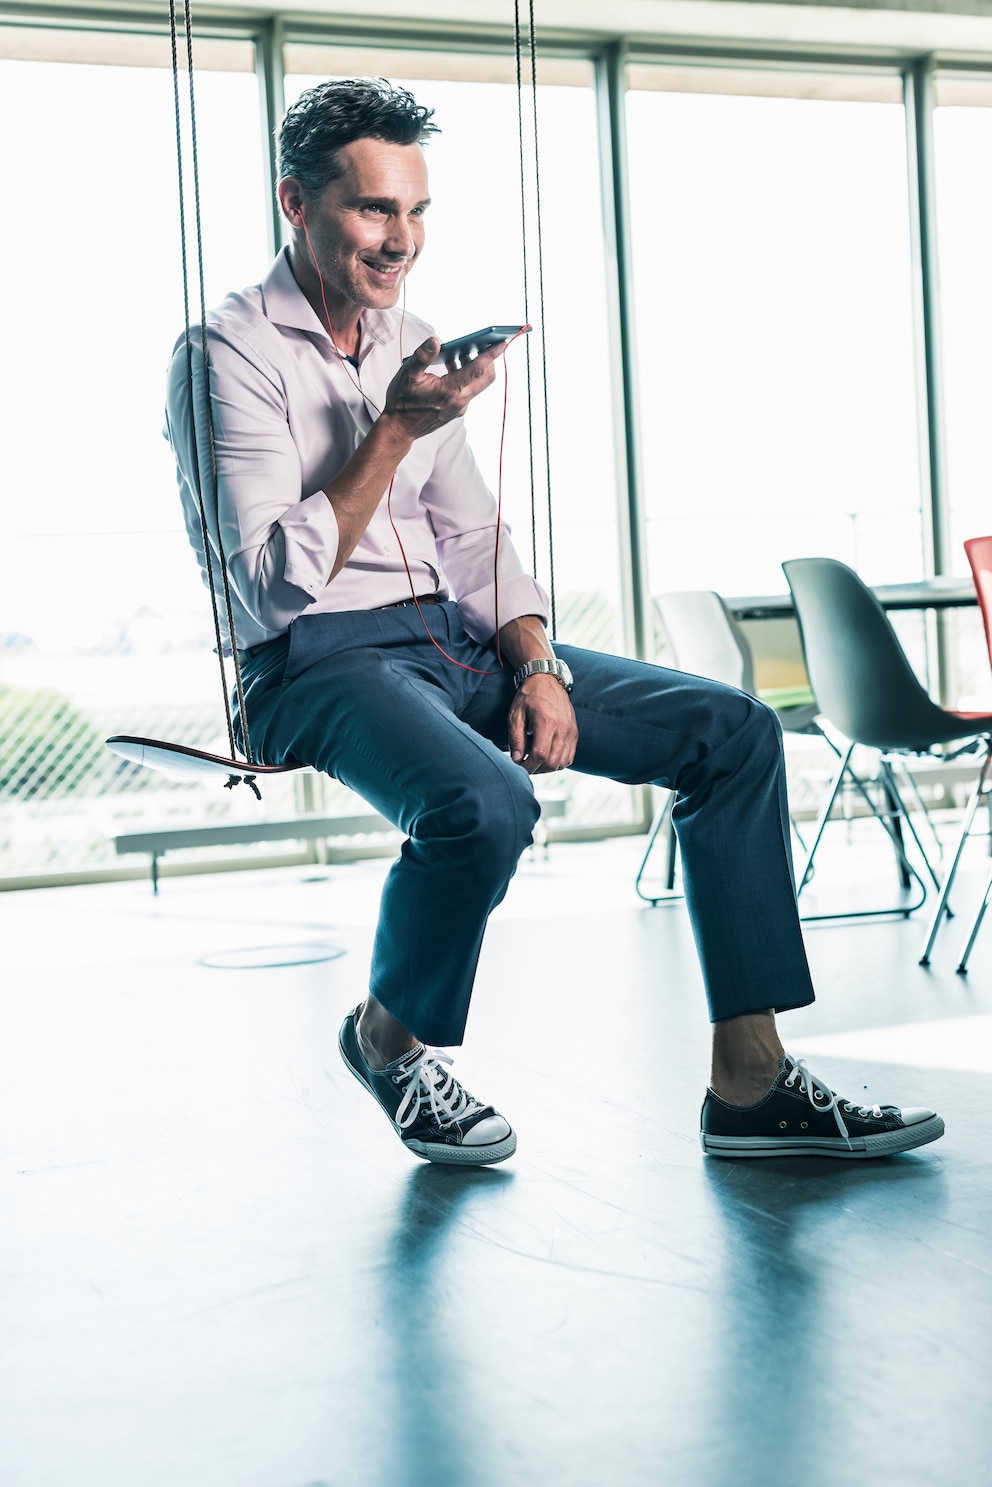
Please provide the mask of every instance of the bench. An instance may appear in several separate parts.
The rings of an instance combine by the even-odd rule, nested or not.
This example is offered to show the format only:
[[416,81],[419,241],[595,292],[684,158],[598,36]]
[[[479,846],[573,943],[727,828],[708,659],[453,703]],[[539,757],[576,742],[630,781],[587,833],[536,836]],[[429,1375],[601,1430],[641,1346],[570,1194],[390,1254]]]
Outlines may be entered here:
[[225,823],[203,826],[168,828],[121,834],[114,837],[115,850],[118,856],[135,853],[146,853],[150,855],[153,893],[158,894],[159,862],[166,852],[187,848],[247,844],[280,841],[311,841],[333,837],[390,831],[395,828],[378,812],[329,817],[301,815],[287,820]]
[[[246,844],[281,841],[307,841],[391,831],[395,829],[379,812],[335,816],[301,815],[287,820],[225,823],[202,826],[165,828],[115,835],[114,844],[117,856],[144,852],[149,855],[153,893],[158,894],[159,862],[166,852],[187,848]],[[542,800],[542,818],[559,817],[565,814],[566,801],[558,796]],[[546,846],[547,834],[545,829],[535,831],[535,845]]]

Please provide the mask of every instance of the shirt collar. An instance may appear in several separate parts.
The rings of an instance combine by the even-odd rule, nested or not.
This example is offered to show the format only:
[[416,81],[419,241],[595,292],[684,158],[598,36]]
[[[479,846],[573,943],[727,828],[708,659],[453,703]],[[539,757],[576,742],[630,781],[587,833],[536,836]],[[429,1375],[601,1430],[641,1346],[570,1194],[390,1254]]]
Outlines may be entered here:
[[[265,318],[280,326],[301,330],[329,342],[327,331],[319,319],[296,281],[289,263],[288,249],[284,248],[277,257],[261,286]],[[361,360],[372,342],[384,346],[394,339],[398,331],[397,312],[367,309],[362,313]]]

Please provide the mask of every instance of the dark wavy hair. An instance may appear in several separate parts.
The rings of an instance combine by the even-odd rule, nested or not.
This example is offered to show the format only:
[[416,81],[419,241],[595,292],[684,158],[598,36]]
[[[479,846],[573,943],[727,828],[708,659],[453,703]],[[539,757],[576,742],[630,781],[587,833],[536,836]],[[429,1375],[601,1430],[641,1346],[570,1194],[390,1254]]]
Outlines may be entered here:
[[343,174],[336,151],[361,138],[374,138],[401,145],[419,143],[440,130],[431,120],[434,111],[418,104],[411,93],[381,78],[327,81],[305,91],[288,110],[278,131],[279,177],[293,176],[310,192],[318,192]]

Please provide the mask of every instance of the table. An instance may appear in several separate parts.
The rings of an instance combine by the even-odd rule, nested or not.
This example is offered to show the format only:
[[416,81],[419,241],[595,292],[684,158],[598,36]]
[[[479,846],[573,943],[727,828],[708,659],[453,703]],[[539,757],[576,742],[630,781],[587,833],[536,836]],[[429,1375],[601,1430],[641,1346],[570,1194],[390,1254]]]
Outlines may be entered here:
[[[729,598],[725,602],[740,623],[754,655],[755,681],[759,692],[784,688],[809,685],[792,597],[787,591],[783,594]],[[873,586],[872,590],[886,611],[938,611],[977,606],[977,596],[971,577],[941,576],[898,584]],[[939,644],[927,638],[926,653],[915,659],[923,677],[944,676],[947,667],[939,663]]]
[[[872,590],[885,610],[915,610],[932,609],[939,610],[977,605],[977,595],[971,578],[942,575],[937,577],[898,584],[872,586]],[[794,611],[791,593],[769,596],[750,596],[729,598],[726,602],[737,620],[757,620],[793,617]]]

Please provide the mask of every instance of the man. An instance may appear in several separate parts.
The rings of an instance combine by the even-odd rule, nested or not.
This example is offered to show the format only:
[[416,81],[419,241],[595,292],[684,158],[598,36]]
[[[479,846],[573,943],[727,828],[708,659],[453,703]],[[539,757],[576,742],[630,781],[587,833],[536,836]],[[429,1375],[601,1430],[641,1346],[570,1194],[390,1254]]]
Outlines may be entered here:
[[[859,1158],[919,1146],[943,1134],[934,1112],[843,1103],[781,1048],[774,1013],[813,1001],[795,902],[780,733],[773,713],[750,696],[680,673],[547,641],[545,597],[497,526],[495,505],[468,450],[461,414],[494,379],[495,347],[462,367],[431,370],[440,346],[428,327],[396,307],[422,247],[429,197],[423,143],[437,126],[409,94],[381,82],[349,81],[316,86],[291,107],[281,129],[279,199],[291,241],[261,285],[231,296],[208,318],[217,490],[205,490],[229,565],[252,745],[266,763],[296,759],[345,781],[408,836],[385,884],[366,1001],[345,1019],[339,1045],[350,1070],[383,1107],[406,1146],[424,1159],[477,1165],[501,1161],[513,1153],[517,1137],[504,1117],[463,1090],[436,1047],[461,1044],[487,916],[502,899],[538,815],[530,776],[571,767],[630,783],[651,782],[674,790],[686,895],[714,1026],[712,1076],[703,1109],[703,1148],[724,1155],[820,1154]],[[182,341],[169,374],[168,421],[192,543],[204,561],[195,498],[196,469],[210,472],[205,379],[197,353],[191,394]]]

